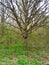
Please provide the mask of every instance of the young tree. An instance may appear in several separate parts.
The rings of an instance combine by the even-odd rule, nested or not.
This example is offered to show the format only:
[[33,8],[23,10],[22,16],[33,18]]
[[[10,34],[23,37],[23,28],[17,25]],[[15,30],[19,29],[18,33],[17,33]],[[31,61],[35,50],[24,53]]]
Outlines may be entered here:
[[[3,5],[11,14],[10,14],[8,12],[6,14],[8,14],[9,17],[11,17],[14,20],[13,22],[16,21],[16,23],[17,25],[14,26],[14,25],[12,25],[11,23],[8,23],[8,24],[10,24],[11,26],[18,28],[21,31],[21,33],[24,39],[27,39],[28,38],[28,36],[31,32],[33,29],[36,29],[42,26],[45,26],[46,23],[47,23],[47,21],[45,21],[47,19],[47,16],[46,15],[49,11],[48,12],[46,7],[48,7],[48,5],[46,4],[46,2],[43,3],[42,5],[40,5],[42,0],[7,0],[8,3],[9,5],[7,5],[7,3],[4,3],[4,2],[0,2],[1,5]],[[11,15],[12,14],[12,16]],[[45,0],[44,0],[45,1]],[[6,23],[7,23],[7,22]]]

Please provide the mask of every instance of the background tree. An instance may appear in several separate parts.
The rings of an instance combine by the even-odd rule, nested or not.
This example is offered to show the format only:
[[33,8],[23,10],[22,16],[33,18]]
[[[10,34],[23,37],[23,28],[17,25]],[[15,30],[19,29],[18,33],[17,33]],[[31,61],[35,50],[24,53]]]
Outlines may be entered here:
[[[0,28],[1,32],[1,36],[3,36],[4,32],[4,27],[5,17],[5,13],[4,12],[6,11],[4,6],[2,5],[0,6],[1,12],[0,10],[1,20],[0,19],[1,23]],[[5,1],[3,0],[1,0],[2,4],[4,2],[5,4]],[[2,11],[3,11],[3,12],[2,13]]]

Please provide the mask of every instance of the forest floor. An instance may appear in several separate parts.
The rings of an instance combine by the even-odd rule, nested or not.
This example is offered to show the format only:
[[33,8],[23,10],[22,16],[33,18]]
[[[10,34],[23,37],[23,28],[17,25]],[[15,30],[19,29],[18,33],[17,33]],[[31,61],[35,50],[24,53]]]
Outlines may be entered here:
[[[4,35],[1,37],[0,38],[0,65],[49,65],[49,31],[46,29],[47,30],[43,29],[42,28],[42,33],[39,33],[39,30],[38,33],[35,31],[34,30],[30,36],[29,34],[29,39],[28,37],[27,42],[30,43],[26,45],[30,48],[29,49],[28,51],[27,47],[25,50],[24,46],[24,42],[20,35],[17,35],[14,31],[14,33],[11,31],[7,29],[4,31]],[[29,41],[28,42],[28,40],[29,40]],[[28,46],[28,45],[29,45],[30,46]]]
[[[18,44],[18,47],[15,43],[15,45],[11,45],[14,47],[9,47],[8,49],[8,44],[5,48],[5,46],[1,46],[2,44],[0,46],[0,65],[45,65],[49,64],[49,53],[46,52],[46,50],[38,49],[33,49],[33,51],[24,50],[23,47],[24,46],[19,46]],[[48,50],[48,49],[47,48],[47,50]]]

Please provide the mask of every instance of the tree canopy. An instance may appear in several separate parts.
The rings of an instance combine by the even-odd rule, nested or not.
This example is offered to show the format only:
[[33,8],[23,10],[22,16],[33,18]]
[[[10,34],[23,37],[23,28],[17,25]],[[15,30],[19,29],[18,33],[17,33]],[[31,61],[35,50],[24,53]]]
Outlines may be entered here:
[[[48,8],[48,3],[47,3],[47,0],[45,0],[43,1],[44,3],[42,3],[42,0],[6,0],[5,2],[0,2],[0,5],[2,5],[6,9],[6,12],[3,9],[1,10],[3,12],[6,14],[5,17],[7,17],[7,19],[6,20],[9,20],[10,19],[11,22],[11,19],[12,19],[13,23],[10,22],[8,21],[8,22],[6,22],[8,24],[20,30],[21,33],[23,37],[24,38],[26,39],[33,29],[38,29],[39,27],[46,26],[47,23],[49,23],[49,17],[47,15],[49,13],[49,10],[46,9]],[[41,3],[43,4],[41,5]],[[13,24],[15,22],[15,24]],[[7,17],[8,16],[8,17]],[[11,18],[11,19],[10,18]]]

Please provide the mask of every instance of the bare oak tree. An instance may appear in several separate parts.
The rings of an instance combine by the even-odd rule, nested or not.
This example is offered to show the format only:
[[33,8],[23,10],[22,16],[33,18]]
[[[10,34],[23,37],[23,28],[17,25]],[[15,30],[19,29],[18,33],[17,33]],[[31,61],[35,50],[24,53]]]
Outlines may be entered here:
[[[7,3],[1,2],[0,3],[2,5],[10,12],[10,15],[7,11],[5,14],[6,14],[14,20],[13,22],[16,21],[16,25],[12,25],[14,24],[7,22],[9,23],[5,22],[8,24],[9,24],[14,27],[19,29],[24,39],[27,39],[29,34],[31,33],[33,29],[38,29],[38,28],[46,25],[47,22],[48,24],[47,16],[46,15],[49,11],[47,11],[47,8],[48,6],[46,2],[48,1],[46,0],[47,1],[43,0],[46,1],[41,5],[39,4],[43,1],[41,0],[14,0],[16,1],[12,0],[7,0],[8,4],[10,5],[7,5]],[[3,10],[2,12],[4,12]],[[11,16],[11,14],[12,14],[12,15]],[[46,20],[47,20],[47,21],[46,22]]]

